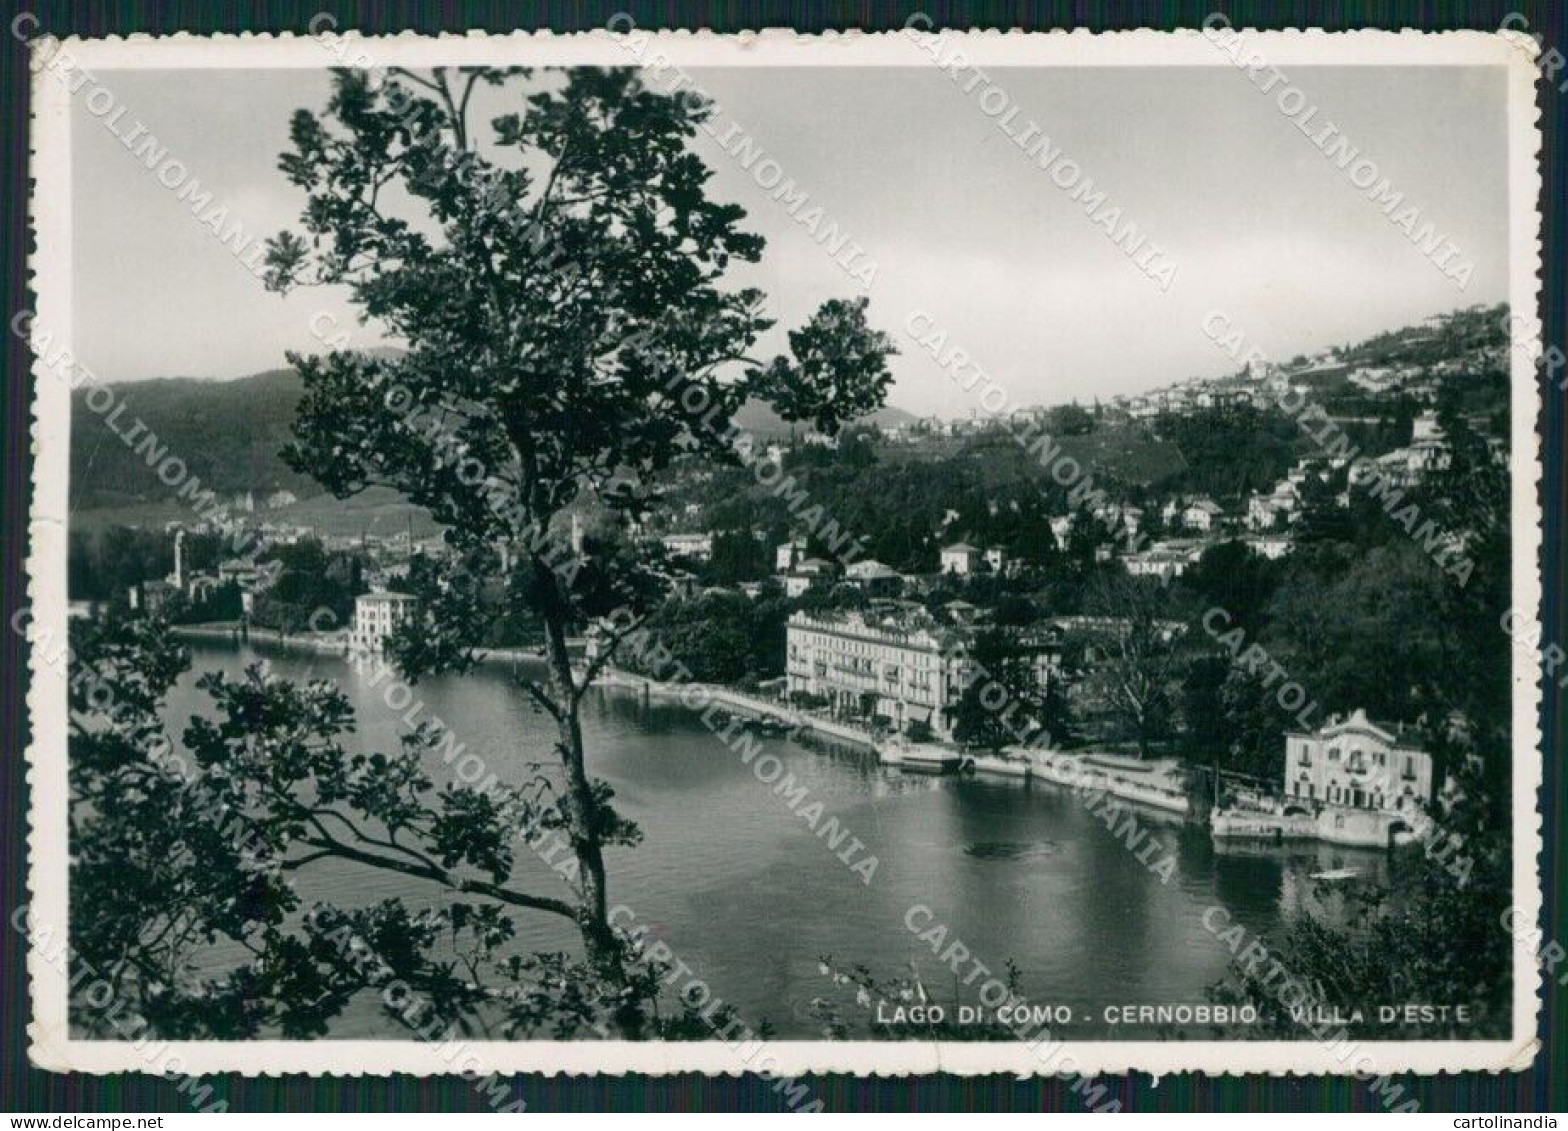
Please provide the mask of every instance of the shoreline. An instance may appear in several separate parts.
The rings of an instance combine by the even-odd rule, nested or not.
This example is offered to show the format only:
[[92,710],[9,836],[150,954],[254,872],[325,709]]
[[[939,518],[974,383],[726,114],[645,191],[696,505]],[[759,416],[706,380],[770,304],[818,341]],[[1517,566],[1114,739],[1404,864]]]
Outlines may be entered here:
[[[604,667],[595,678],[597,688],[671,702],[698,698],[697,708],[715,704],[738,715],[769,721],[871,752],[881,764],[902,768],[907,772],[965,772],[1042,783],[1062,788],[1100,790],[1111,797],[1185,819],[1192,818],[1192,803],[1185,790],[1171,785],[1174,760],[1143,762],[1107,752],[1068,752],[1012,747],[993,752],[973,752],[938,743],[909,746],[840,720],[826,718],[722,684],[663,682],[614,667]],[[1217,842],[1243,840],[1255,843],[1319,843],[1374,850],[1389,848],[1387,822],[1347,809],[1358,818],[1348,830],[1321,819],[1293,822],[1283,834],[1251,835],[1235,826],[1274,825],[1280,818],[1262,811],[1232,809],[1212,814],[1205,822]],[[347,655],[351,649],[346,635],[284,634],[275,629],[252,627],[244,638],[238,625],[170,625],[176,638],[258,644],[312,653]],[[542,660],[542,650],[521,648],[476,649],[476,663],[491,664]],[[573,669],[581,676],[580,662]]]
[[[722,685],[663,682],[607,666],[595,681],[602,686],[672,701],[701,695],[703,705],[714,702],[738,713],[769,719],[870,749],[882,763],[922,772],[942,766],[1002,777],[1041,781],[1057,786],[1101,788],[1114,797],[1185,817],[1192,810],[1186,793],[1117,775],[1112,755],[1089,751],[1043,758],[1024,748],[1006,748],[997,752],[969,752],[943,744],[929,744],[930,750],[944,752],[931,758],[909,758],[905,752],[921,748],[892,744],[868,731]],[[1061,759],[1071,759],[1078,768],[1075,773],[1064,773],[1059,764]],[[1146,774],[1160,767],[1150,762],[1141,771]]]
[[[275,629],[253,626],[244,632],[235,624],[204,624],[170,625],[170,634],[178,638],[221,641],[238,644],[265,644],[286,649],[294,649],[322,654],[348,654],[352,647],[347,636],[307,633],[287,634]],[[475,663],[488,664],[544,659],[543,650],[517,647],[475,648]]]

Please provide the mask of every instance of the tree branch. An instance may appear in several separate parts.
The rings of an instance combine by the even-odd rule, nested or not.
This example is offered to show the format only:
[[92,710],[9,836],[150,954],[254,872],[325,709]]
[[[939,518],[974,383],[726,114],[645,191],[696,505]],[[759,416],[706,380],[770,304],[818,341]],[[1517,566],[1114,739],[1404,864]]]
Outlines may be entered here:
[[329,836],[322,837],[305,837],[302,842],[321,851],[312,856],[332,855],[376,868],[426,880],[460,892],[484,895],[510,905],[545,911],[576,921],[579,913],[575,907],[561,900],[518,892],[486,881],[459,879],[442,870],[424,867],[368,852],[343,843]]
[[585,666],[583,677],[579,684],[572,688],[572,701],[574,705],[579,702],[597,676],[613,658],[614,652],[621,642],[643,626],[651,617],[651,613],[642,615],[633,621],[622,631],[611,635],[611,641],[595,659]]

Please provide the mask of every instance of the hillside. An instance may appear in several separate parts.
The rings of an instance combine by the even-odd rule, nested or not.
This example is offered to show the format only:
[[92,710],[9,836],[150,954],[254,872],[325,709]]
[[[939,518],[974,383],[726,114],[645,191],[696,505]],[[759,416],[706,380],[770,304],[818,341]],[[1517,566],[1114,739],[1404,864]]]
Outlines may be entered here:
[[[169,378],[111,386],[125,408],[116,425],[123,433],[138,419],[203,482],[225,497],[250,490],[259,496],[284,488],[301,498],[301,508],[322,491],[312,478],[288,469],[278,454],[290,438],[293,419],[303,390],[300,377],[290,368],[227,381]],[[102,418],[87,409],[81,391],[73,397],[71,464],[71,504],[76,511],[158,507],[168,501],[169,490],[138,455],[105,427]],[[772,438],[802,430],[780,419],[768,406],[754,401],[737,414],[737,425],[757,435]],[[915,416],[898,408],[885,407],[863,419],[885,427],[911,422]],[[381,521],[401,522],[401,515],[377,512]],[[327,510],[340,511],[343,504],[335,503]]]
[[[1186,467],[1180,448],[1175,444],[1153,435],[1139,424],[1103,426],[1083,435],[1057,437],[1054,442],[1062,454],[1059,459],[1070,460],[1103,480],[1138,486],[1157,484],[1181,473]],[[1043,479],[1049,470],[1040,464],[1038,453],[1027,450],[1007,434],[998,432],[959,440],[961,453],[976,456],[991,476],[1004,480],[1020,474]]]
[[[302,388],[298,374],[288,368],[230,381],[171,378],[111,386],[125,411],[115,426],[123,433],[139,420],[205,485],[225,496],[244,491],[267,492],[285,488],[301,497],[321,491],[311,478],[290,470],[277,455],[287,440]],[[91,509],[163,502],[170,492],[143,459],[105,426],[104,419],[86,408],[82,391],[73,396],[71,463],[71,500],[74,509]]]
[[[769,405],[758,401],[751,401],[737,413],[735,423],[743,430],[758,436],[769,437],[786,437],[792,432],[810,431],[807,426],[786,422],[775,413]],[[873,424],[882,428],[890,428],[909,424],[918,419],[915,415],[897,407],[886,406],[859,419],[859,423]]]

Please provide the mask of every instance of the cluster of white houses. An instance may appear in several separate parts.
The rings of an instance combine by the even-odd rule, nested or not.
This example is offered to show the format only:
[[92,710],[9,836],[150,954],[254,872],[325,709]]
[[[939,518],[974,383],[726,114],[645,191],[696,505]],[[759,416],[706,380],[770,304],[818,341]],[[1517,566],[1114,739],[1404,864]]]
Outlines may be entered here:
[[242,611],[250,613],[256,595],[268,587],[275,578],[276,573],[253,560],[238,558],[225,560],[212,570],[193,570],[187,567],[185,550],[186,530],[181,527],[175,529],[173,546],[174,560],[172,573],[161,579],[148,579],[130,587],[127,596],[128,607],[155,615],[163,613],[176,598],[198,604],[209,599],[221,589],[231,585],[239,590]]
[[[1129,574],[1169,581],[1186,573],[1217,540],[1234,537],[1260,556],[1277,560],[1292,551],[1294,526],[1299,518],[1310,486],[1327,485],[1334,472],[1348,468],[1349,485],[1341,488],[1333,502],[1342,507],[1350,506],[1350,488],[1376,477],[1405,488],[1449,464],[1451,454],[1433,413],[1425,412],[1414,421],[1411,443],[1370,461],[1353,461],[1347,456],[1303,457],[1270,490],[1251,494],[1244,507],[1231,512],[1204,494],[1177,495],[1164,501],[1157,514],[1167,536],[1149,541],[1143,536],[1150,525],[1145,509],[1124,501],[1102,500],[1088,512],[1098,527],[1097,561],[1118,560]],[[893,597],[918,589],[922,579],[867,558],[846,566],[812,554],[806,538],[795,537],[775,547],[774,576],[788,597],[796,598],[812,590],[845,584],[876,597]],[[976,545],[960,540],[939,549],[938,575],[959,578],[1018,574],[1027,564],[1000,547]],[[701,561],[711,556],[714,535],[707,533],[666,534],[661,541],[673,555]],[[1076,514],[1053,517],[1050,527],[1058,547],[1066,547]],[[760,592],[760,582],[743,585],[748,593]],[[1118,538],[1126,543],[1118,553],[1113,544]]]
[[[842,582],[877,598],[895,597],[918,582],[916,577],[901,573],[875,559],[861,559],[840,567],[836,562],[810,555],[806,539],[795,538],[775,548],[775,573],[787,596],[798,597],[813,589]],[[1001,574],[1015,571],[1019,563],[1013,560],[1000,547],[982,548],[962,541],[941,548],[939,559],[940,574],[958,577],[970,577],[985,573]]]

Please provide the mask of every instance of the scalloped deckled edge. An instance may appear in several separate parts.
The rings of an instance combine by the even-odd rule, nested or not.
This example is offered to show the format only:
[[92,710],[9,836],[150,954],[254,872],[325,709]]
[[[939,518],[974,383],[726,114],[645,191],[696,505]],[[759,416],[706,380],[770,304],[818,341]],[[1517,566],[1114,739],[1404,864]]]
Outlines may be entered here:
[[[28,591],[36,627],[51,636],[32,645],[27,703],[34,738],[27,752],[29,897],[43,923],[64,929],[66,865],[64,674],[45,662],[66,631],[65,552],[70,398],[63,382],[36,358],[31,436],[36,460],[29,526]],[[471,1042],[488,1069],[549,1075],[699,1072],[737,1076],[764,1066],[774,1077],[812,1072],[888,1076],[934,1073],[1050,1075],[1020,1042],[768,1042],[776,1063],[747,1065],[721,1042],[533,1042]],[[1541,287],[1540,130],[1533,43],[1526,36],[1464,31],[1293,30],[1249,32],[1279,65],[1433,65],[1491,64],[1500,44],[1508,71],[1510,308],[1535,320]],[[33,78],[30,150],[34,247],[27,260],[41,323],[70,341],[70,96],[40,73]],[[1343,1074],[1351,1070],[1313,1042],[1138,1042],[1074,1041],[1055,1060],[1088,1077],[1102,1073]],[[184,1071],[328,1075],[449,1074],[453,1067],[422,1041],[169,1042]],[[1230,65],[1195,33],[1078,31],[949,33],[977,65]],[[808,35],[773,28],[760,33],[650,32],[673,63],[694,67],[753,65],[927,65],[891,32]],[[200,36],[185,34],[63,40],[63,46],[90,68],[287,66],[317,68],[338,63],[315,38],[284,33]],[[1514,341],[1511,348],[1512,606],[1538,615],[1541,599],[1541,400],[1533,366],[1542,343]],[[1515,938],[1513,1038],[1486,1042],[1362,1042],[1380,1074],[1521,1069],[1537,1054],[1542,977],[1529,939]],[[442,62],[622,63],[627,59],[617,38],[604,31],[545,33],[343,35],[338,42],[374,50],[383,62],[434,47]],[[1514,648],[1514,903],[1526,923],[1540,920],[1541,677],[1534,657]],[[72,1040],[65,1025],[65,976],[29,948],[30,1058],[40,1068],[98,1073],[150,1071],[132,1043]],[[1239,76],[1237,97],[1255,97]]]

